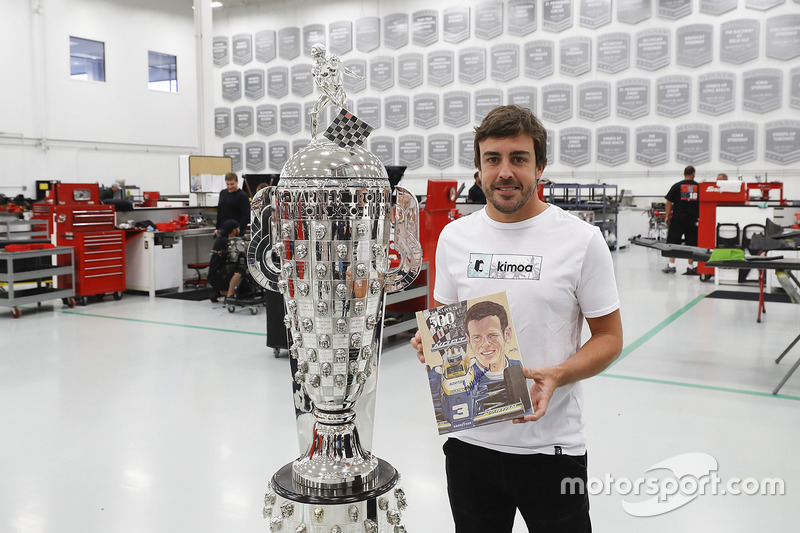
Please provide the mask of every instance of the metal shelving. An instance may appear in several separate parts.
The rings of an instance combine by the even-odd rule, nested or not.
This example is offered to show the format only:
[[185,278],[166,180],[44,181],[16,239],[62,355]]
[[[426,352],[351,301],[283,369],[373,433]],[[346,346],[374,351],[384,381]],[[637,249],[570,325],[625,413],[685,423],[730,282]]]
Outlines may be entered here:
[[[550,183],[544,185],[546,198],[549,203],[570,211],[585,211],[593,213],[592,223],[601,229],[611,249],[615,249],[617,242],[617,216],[620,200],[617,185],[608,184]],[[609,234],[613,235],[613,238],[609,238]]]
[[[20,251],[14,252],[0,251],[0,266],[4,266],[0,271],[0,282],[6,283],[5,291],[0,291],[0,305],[12,308],[10,313],[13,318],[21,317],[21,310],[16,306],[34,303],[40,304],[44,301],[60,298],[67,305],[71,308],[75,306],[75,293],[73,287],[59,288],[52,287],[52,281],[55,276],[74,276],[74,256],[72,247],[57,247],[38,250]],[[69,254],[69,265],[53,265],[51,256],[62,255]],[[26,288],[17,288],[17,284],[35,282],[37,286]]]

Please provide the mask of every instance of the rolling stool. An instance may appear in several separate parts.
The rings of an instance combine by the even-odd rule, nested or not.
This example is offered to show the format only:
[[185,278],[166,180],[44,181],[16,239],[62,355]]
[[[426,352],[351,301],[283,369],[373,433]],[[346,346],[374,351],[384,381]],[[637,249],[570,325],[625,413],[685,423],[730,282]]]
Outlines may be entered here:
[[184,286],[193,286],[197,289],[204,286],[208,285],[209,283],[208,279],[203,277],[201,270],[205,269],[209,267],[209,262],[204,262],[202,263],[191,263],[187,264],[187,268],[196,270],[197,275],[197,279],[188,279],[184,281]]

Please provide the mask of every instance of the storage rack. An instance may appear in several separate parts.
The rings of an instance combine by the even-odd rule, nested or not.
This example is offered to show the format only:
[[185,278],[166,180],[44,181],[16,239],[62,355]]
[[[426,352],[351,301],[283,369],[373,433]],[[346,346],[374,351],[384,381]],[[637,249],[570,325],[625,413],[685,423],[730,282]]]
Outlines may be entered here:
[[[36,250],[12,252],[0,251],[0,271],[0,282],[7,282],[6,291],[0,291],[0,305],[12,308],[10,313],[13,318],[19,318],[23,312],[16,306],[34,303],[40,304],[44,301],[61,298],[63,303],[71,308],[75,306],[75,293],[72,287],[53,288],[52,281],[54,276],[74,276],[74,256],[72,247],[56,247]],[[68,256],[70,264],[58,265],[53,265],[50,256]],[[16,285],[25,282],[30,283],[36,281],[36,287],[23,289],[18,289]]]
[[12,243],[45,242],[49,242],[50,238],[49,221],[37,219],[28,220],[14,219],[0,219],[0,242]]
[[388,309],[388,307],[398,303],[405,302],[418,298],[425,297],[425,302],[424,307],[420,307],[418,310],[426,309],[430,306],[428,299],[428,263],[424,262],[421,267],[420,272],[415,282],[398,292],[386,295],[385,300],[387,308],[385,318],[394,317],[399,317],[401,321],[390,325],[384,325],[382,335],[384,339],[402,332],[417,329],[417,324],[415,314],[404,310],[406,309],[394,310]]
[[611,250],[616,249],[617,225],[617,215],[619,206],[618,185],[609,184],[549,183],[545,185],[548,202],[563,209],[571,211],[592,211],[594,215],[594,225],[600,228],[606,238],[607,234],[613,234],[614,238],[607,241]]

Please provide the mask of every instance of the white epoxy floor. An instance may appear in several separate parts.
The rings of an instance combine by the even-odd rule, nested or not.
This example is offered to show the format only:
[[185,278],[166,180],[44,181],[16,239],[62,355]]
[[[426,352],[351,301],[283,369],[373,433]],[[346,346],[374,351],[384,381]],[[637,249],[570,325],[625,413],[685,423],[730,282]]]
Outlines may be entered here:
[[[105,301],[69,310],[56,301],[24,310],[20,320],[0,315],[0,533],[174,533],[266,532],[270,528],[261,516],[263,494],[273,472],[298,455],[287,358],[277,359],[265,345],[265,314],[229,313],[218,304],[127,295],[120,301]],[[614,252],[621,296],[626,348],[622,358],[604,374],[585,383],[591,477],[605,482],[591,499],[594,531],[618,533],[796,531],[800,465],[795,452],[800,436],[800,372],[790,379],[777,398],[770,391],[800,355],[800,344],[777,366],[773,360],[800,332],[800,305],[768,303],[764,322],[756,324],[756,302],[703,298],[717,287],[690,276],[661,274],[665,260],[653,250],[635,247]],[[395,342],[383,351],[373,451],[399,469],[410,504],[402,518],[409,532],[437,533],[453,531],[445,490],[441,438],[436,433],[424,371],[405,342]],[[650,517],[634,517],[623,509],[623,501],[642,502],[644,496],[623,495],[626,480],[657,477],[663,483],[670,471],[650,468],[675,456],[689,453],[710,455],[717,463],[716,475],[723,480],[781,478],[785,484],[785,496],[702,494],[680,508]],[[527,531],[519,519],[514,532]]]

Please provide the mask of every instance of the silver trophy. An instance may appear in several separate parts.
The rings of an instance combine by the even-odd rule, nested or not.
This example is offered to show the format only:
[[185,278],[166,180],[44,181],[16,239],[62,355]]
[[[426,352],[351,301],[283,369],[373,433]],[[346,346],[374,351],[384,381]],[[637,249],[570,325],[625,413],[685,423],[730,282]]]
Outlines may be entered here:
[[[407,503],[395,468],[370,452],[385,293],[401,290],[415,280],[421,266],[422,254],[418,239],[418,207],[415,196],[398,186],[394,203],[387,173],[379,159],[361,146],[371,128],[345,109],[338,58],[323,55],[328,76],[338,76],[338,87],[328,84],[311,118],[316,126],[316,114],[332,102],[342,110],[325,132],[326,142],[316,140],[293,155],[283,168],[278,186],[261,189],[252,200],[252,239],[247,253],[250,272],[263,287],[283,293],[286,308],[285,323],[290,330],[292,362],[301,456],[274,473],[265,501],[264,516],[270,520],[271,531],[342,533],[353,532],[405,532],[400,516]],[[389,252],[391,241],[400,259],[390,266]],[[318,46],[314,52],[318,71],[320,52]]]

